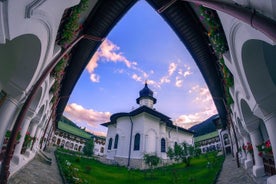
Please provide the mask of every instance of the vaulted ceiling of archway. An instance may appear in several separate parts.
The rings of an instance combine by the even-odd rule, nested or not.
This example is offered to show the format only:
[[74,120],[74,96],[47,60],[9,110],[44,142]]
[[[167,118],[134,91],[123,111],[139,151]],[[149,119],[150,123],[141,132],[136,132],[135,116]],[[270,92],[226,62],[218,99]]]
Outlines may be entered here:
[[[193,11],[189,3],[177,1],[164,12],[160,14],[164,19],[172,28],[191,54],[199,68],[205,80],[214,99],[214,101],[221,118],[225,120],[227,115],[223,100],[224,97],[223,88],[216,64],[217,59],[209,45],[208,39],[204,29],[198,18]],[[135,4],[137,0],[100,0],[92,10],[84,24],[84,33],[100,37],[106,37],[107,35],[116,24],[131,7]],[[62,82],[62,86],[60,96],[69,96],[73,89],[82,72],[85,68],[90,59],[96,51],[100,44],[101,43],[86,40],[82,40],[72,51],[71,64],[67,67],[66,74]],[[152,7],[157,10],[166,4],[169,1],[163,0],[147,0]],[[57,110],[58,119],[62,113],[67,103],[68,99],[66,98],[61,98],[58,105]]]

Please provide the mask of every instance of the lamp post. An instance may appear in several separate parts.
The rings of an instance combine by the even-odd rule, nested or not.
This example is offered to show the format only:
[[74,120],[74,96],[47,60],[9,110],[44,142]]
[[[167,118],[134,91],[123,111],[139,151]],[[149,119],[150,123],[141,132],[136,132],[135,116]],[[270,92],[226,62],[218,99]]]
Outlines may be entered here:
[[94,36],[85,34],[83,34],[78,37],[63,50],[45,69],[40,77],[31,89],[30,93],[27,98],[18,115],[11,133],[11,136],[8,143],[6,153],[3,160],[1,167],[0,180],[0,184],[6,184],[10,173],[9,172],[10,162],[13,156],[13,149],[16,143],[16,136],[19,131],[26,114],[37,91],[46,78],[54,68],[59,61],[78,43],[83,39],[87,39],[93,41],[101,42],[105,39]]

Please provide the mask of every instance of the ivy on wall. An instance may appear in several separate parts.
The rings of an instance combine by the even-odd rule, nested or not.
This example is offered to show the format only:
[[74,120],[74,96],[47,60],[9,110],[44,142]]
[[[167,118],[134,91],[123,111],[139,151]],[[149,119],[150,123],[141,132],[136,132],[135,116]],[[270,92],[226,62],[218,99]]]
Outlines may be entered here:
[[[89,1],[87,0],[81,0],[81,2],[77,5],[73,7],[68,10],[66,10],[70,12],[68,16],[64,17],[66,18],[64,25],[60,28],[59,32],[61,33],[61,37],[59,41],[59,44],[64,48],[73,41],[74,38],[78,36],[79,32],[82,30],[82,26],[79,23],[80,15],[83,11],[87,10]],[[65,70],[68,64],[68,60],[70,59],[70,53],[64,56],[55,67],[51,73],[51,78],[52,76],[55,80],[55,81],[50,90],[50,91],[53,95],[53,97],[51,100],[52,104],[54,104],[57,102],[61,85],[61,82],[65,73]]]
[[234,85],[234,81],[233,76],[229,70],[226,66],[224,62],[223,55],[228,49],[227,41],[226,40],[224,34],[224,32],[221,27],[220,21],[218,17],[214,12],[214,11],[208,8],[201,6],[199,6],[200,16],[201,16],[203,21],[207,24],[208,30],[208,36],[213,49],[215,53],[218,58],[218,62],[220,67],[220,71],[223,77],[224,83],[226,101],[228,108],[234,102],[230,94],[229,88],[233,86]]

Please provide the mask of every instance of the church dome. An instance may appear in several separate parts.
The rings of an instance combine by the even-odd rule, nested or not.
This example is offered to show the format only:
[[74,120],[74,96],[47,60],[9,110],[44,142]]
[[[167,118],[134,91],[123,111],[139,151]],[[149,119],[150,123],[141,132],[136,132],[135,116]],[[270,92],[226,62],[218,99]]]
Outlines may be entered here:
[[141,90],[140,89],[139,95],[140,93],[140,97],[153,97],[153,91],[149,89],[147,83],[145,83],[145,87]]
[[156,103],[156,99],[153,96],[153,92],[150,88],[149,90],[148,86],[146,82],[145,85],[143,89],[141,91],[140,89],[139,96],[140,94],[139,98],[136,99],[137,104],[143,105],[147,104],[147,106],[152,107],[152,105]]

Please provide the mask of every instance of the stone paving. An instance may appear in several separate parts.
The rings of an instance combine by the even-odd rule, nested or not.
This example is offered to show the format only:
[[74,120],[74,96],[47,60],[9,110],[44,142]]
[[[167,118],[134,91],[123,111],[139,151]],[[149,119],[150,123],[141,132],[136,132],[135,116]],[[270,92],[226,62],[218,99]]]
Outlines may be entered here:
[[237,167],[236,159],[234,158],[230,155],[227,155],[223,164],[223,167],[217,180],[217,184],[257,184],[248,174],[246,170],[243,168],[242,167],[238,168]]
[[53,148],[50,148],[46,155],[52,158],[52,164],[50,165],[43,162],[36,156],[33,160],[24,167],[21,169],[16,173],[9,179],[8,184],[62,184],[63,182],[59,172],[55,157]]

